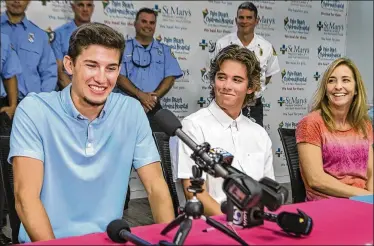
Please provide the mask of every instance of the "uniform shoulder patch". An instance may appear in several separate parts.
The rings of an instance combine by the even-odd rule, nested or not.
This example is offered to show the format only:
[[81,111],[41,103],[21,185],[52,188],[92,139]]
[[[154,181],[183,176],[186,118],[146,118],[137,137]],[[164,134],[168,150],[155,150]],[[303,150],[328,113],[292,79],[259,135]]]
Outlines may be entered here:
[[49,39],[49,43],[52,43],[55,39],[55,35],[56,37],[55,32],[50,28],[52,27],[49,27],[45,30],[48,35]]
[[176,59],[176,57],[174,53],[170,47],[170,52],[172,57]]
[[275,50],[274,46],[272,46],[273,54],[273,56],[277,56],[276,50]]

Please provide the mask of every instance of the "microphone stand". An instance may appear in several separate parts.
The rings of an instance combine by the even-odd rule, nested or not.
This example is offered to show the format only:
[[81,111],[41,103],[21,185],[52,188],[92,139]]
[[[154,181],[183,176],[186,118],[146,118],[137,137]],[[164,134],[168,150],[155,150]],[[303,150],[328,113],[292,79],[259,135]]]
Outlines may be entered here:
[[183,245],[184,242],[191,229],[193,219],[202,219],[209,225],[222,232],[235,240],[239,243],[243,245],[247,246],[248,244],[236,234],[225,226],[217,221],[207,216],[203,216],[204,209],[203,204],[197,199],[197,194],[203,192],[202,186],[204,183],[204,179],[201,178],[203,172],[196,165],[192,166],[193,176],[194,177],[190,178],[191,184],[188,188],[188,191],[193,194],[193,197],[187,201],[184,208],[180,208],[181,214],[164,228],[160,234],[165,235],[170,231],[176,227],[180,226],[178,230],[173,239],[173,243],[177,245]]

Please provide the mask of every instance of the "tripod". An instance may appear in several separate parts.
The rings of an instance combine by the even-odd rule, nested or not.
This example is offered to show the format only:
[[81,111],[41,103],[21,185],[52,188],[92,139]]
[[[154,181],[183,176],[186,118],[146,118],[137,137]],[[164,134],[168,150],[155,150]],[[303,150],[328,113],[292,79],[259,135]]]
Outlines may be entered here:
[[184,208],[180,208],[180,215],[163,229],[161,233],[162,235],[166,235],[166,234],[180,224],[179,228],[173,239],[174,244],[179,245],[183,245],[184,242],[192,226],[192,220],[201,218],[209,225],[224,233],[238,242],[243,245],[249,245],[236,234],[225,226],[217,221],[207,216],[203,216],[204,209],[203,205],[197,198],[197,194],[203,192],[202,186],[204,183],[204,179],[201,178],[202,172],[195,164],[192,168],[193,174],[193,178],[190,179],[191,183],[192,184],[188,187],[188,191],[193,194],[193,198],[187,201]]

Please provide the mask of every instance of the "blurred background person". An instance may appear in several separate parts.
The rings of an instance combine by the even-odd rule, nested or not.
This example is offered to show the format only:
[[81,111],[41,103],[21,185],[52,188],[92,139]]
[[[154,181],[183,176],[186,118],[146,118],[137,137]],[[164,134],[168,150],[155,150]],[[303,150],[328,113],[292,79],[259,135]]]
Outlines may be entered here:
[[[0,76],[0,113],[5,113],[12,120],[17,105],[18,93],[18,84],[16,75],[20,75],[22,71],[20,62],[16,52],[15,52],[14,48],[9,39],[8,35],[1,33],[1,53]],[[1,95],[8,95],[5,97],[1,97]]]
[[263,126],[263,109],[262,96],[267,86],[271,79],[271,77],[280,71],[277,55],[271,43],[263,38],[262,36],[255,34],[255,28],[259,22],[258,11],[256,6],[250,2],[245,2],[240,4],[237,10],[237,15],[235,19],[235,22],[237,26],[237,32],[229,34],[219,39],[216,43],[215,53],[213,53],[213,57],[223,48],[232,44],[236,44],[247,48],[255,53],[260,62],[261,72],[261,90],[256,93],[256,103],[251,106],[244,105],[243,110],[244,115],[255,120],[259,125]]
[[[0,96],[2,90],[5,90],[7,97],[0,97],[0,126],[2,127],[7,126],[11,127],[11,121],[15,112],[17,104],[18,93],[17,84],[17,80],[16,75],[21,74],[21,65],[17,55],[7,35],[1,32],[1,45],[0,43],[1,51],[0,76]],[[12,241],[2,233],[3,228],[6,224],[5,197],[3,184],[1,175],[0,171],[0,245],[6,245]],[[0,160],[0,164],[6,163],[6,156],[2,157],[2,155],[0,155],[2,159]],[[0,134],[7,134],[1,130],[5,130],[0,128]]]
[[[220,147],[235,156],[231,165],[258,181],[265,176],[274,180],[272,145],[271,140],[264,128],[253,122],[241,113],[243,105],[255,103],[255,92],[261,90],[260,79],[261,69],[258,61],[254,53],[239,45],[229,45],[221,50],[211,62],[209,78],[212,88],[210,93],[213,99],[209,106],[198,111],[184,118],[182,122],[183,131],[197,143],[209,142],[212,148]],[[203,187],[204,191],[196,196],[203,203],[205,215],[217,215],[222,213],[220,205],[227,198],[222,189],[223,179],[213,177],[204,173],[202,177],[206,181]],[[171,155],[177,154],[177,164],[175,164],[178,178],[182,180],[185,195],[189,200],[193,195],[186,189],[191,185],[192,167],[195,163],[191,158],[192,150],[178,139],[178,150]]]
[[63,62],[63,57],[67,54],[69,46],[69,39],[74,30],[81,25],[87,23],[91,22],[91,18],[94,10],[94,0],[75,0],[71,2],[71,7],[74,13],[74,19],[71,21],[57,28],[54,32],[54,37],[51,41],[51,45],[57,60],[58,72],[58,85],[59,89],[64,89],[71,81],[71,76],[67,74],[64,69]]
[[[57,66],[55,57],[49,42],[48,34],[32,22],[28,20],[25,14],[25,11],[30,2],[29,0],[18,1],[14,0],[5,0],[6,12],[2,13],[0,17],[0,22],[1,32],[7,34],[19,58],[22,68],[22,73],[17,75],[19,93],[18,94],[18,100],[22,100],[29,92],[49,92],[55,90],[57,81]],[[6,96],[6,92],[2,92],[2,97]]]
[[136,97],[141,103],[149,119],[152,131],[157,132],[162,131],[153,119],[153,115],[161,108],[160,102],[163,96],[168,93],[177,78],[181,77],[183,73],[170,47],[155,40],[153,36],[155,32],[157,17],[156,13],[152,9],[146,8],[142,8],[137,12],[134,24],[136,35],[133,39],[127,40],[121,68],[121,73],[117,82],[118,88],[126,94]]
[[332,197],[348,197],[373,194],[373,130],[368,114],[366,90],[360,73],[354,62],[347,58],[339,58],[332,63],[325,72],[314,97],[312,111],[298,123],[296,131],[297,144],[299,155],[301,173],[305,184],[307,195],[307,200],[317,200]]

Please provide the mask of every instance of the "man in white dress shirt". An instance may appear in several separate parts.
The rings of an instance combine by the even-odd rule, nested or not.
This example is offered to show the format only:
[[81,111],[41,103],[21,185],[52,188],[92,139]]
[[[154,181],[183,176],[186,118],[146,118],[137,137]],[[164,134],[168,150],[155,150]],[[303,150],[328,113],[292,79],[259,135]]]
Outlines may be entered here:
[[237,16],[235,19],[237,26],[237,32],[229,34],[223,37],[216,42],[216,48],[212,55],[214,56],[223,48],[231,44],[237,44],[254,52],[259,60],[261,69],[261,90],[256,93],[256,104],[248,109],[247,107],[243,108],[243,114],[252,118],[260,125],[263,126],[263,112],[262,95],[265,90],[268,83],[269,83],[272,76],[280,71],[277,55],[271,43],[266,40],[261,36],[254,33],[256,26],[259,22],[258,12],[256,6],[250,2],[245,2],[240,4],[237,11]]
[[[212,62],[210,68],[210,82],[212,86],[211,95],[213,99],[209,106],[198,111],[184,118],[182,122],[182,129],[198,144],[209,142],[212,148],[219,147],[234,155],[233,166],[255,179],[258,180],[265,176],[274,179],[274,174],[272,162],[272,143],[264,128],[250,120],[241,113],[242,107],[255,102],[255,92],[260,91],[260,66],[255,54],[247,49],[237,45],[230,45],[221,50]],[[223,179],[213,177],[204,173],[205,183],[203,187],[204,192],[197,195],[198,199],[203,203],[205,216],[221,214],[220,203],[227,199],[222,189]],[[190,156],[192,152],[186,145],[179,140],[177,152],[172,155],[177,163],[176,168],[177,178],[181,179],[186,197],[190,199],[193,195],[187,191],[192,175],[192,167],[194,163]]]

